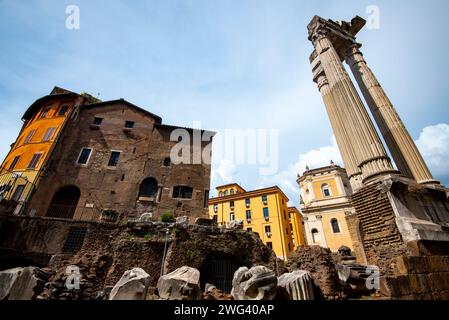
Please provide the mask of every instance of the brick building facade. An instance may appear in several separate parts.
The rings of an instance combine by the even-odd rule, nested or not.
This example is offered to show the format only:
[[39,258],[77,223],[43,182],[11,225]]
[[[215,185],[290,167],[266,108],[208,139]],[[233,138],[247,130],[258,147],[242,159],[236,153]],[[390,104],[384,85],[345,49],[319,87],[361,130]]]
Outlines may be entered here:
[[[73,111],[70,118],[54,149],[51,158],[27,207],[27,213],[31,215],[88,220],[127,218],[137,218],[148,212],[150,217],[157,218],[164,213],[170,213],[176,216],[188,215],[192,218],[206,216],[210,182],[210,163],[202,161],[196,164],[186,163],[174,164],[170,154],[173,147],[186,142],[183,152],[190,151],[190,161],[200,153],[207,153],[211,147],[213,132],[178,127],[162,124],[162,118],[121,99],[83,105]],[[193,135],[201,135],[209,140],[200,142],[201,148],[193,148]]]

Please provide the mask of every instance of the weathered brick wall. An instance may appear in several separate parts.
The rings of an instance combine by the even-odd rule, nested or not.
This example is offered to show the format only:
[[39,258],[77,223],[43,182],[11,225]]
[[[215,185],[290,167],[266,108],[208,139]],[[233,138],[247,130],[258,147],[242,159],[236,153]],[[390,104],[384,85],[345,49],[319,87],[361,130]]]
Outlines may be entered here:
[[[39,216],[45,216],[52,198],[59,188],[69,185],[76,185],[82,191],[74,217],[82,220],[98,219],[102,209],[113,209],[123,217],[134,218],[145,212],[152,212],[156,218],[162,213],[170,212],[177,216],[184,215],[195,216],[207,216],[207,193],[210,187],[210,163],[172,165],[168,167],[163,166],[164,159],[170,156],[171,149],[177,142],[170,141],[170,133],[177,128],[157,124],[156,120],[147,114],[130,107],[125,103],[115,103],[110,105],[82,107],[76,119],[71,120],[56,147],[50,164],[40,182],[38,189],[33,196],[28,207],[28,212],[34,209]],[[140,184],[148,176],[156,179],[161,193],[159,198],[152,202],[138,202]],[[173,199],[173,187],[180,185],[193,187],[192,199]],[[87,165],[80,165],[76,163],[82,147],[88,147],[93,149]],[[118,165],[112,168],[107,166],[111,150],[121,151]],[[123,130],[125,120],[135,121],[134,127],[129,133]],[[104,120],[99,128],[92,127],[94,117],[100,117]],[[203,149],[208,142],[202,142]]]
[[386,246],[395,247],[403,245],[402,237],[396,225],[394,213],[386,193],[381,192],[378,188],[378,184],[374,184],[365,187],[352,195],[352,202],[356,212],[360,225],[360,231],[365,251],[381,246]]
[[380,290],[383,295],[396,299],[412,300],[445,300],[449,299],[449,256],[411,256],[403,255],[396,258],[394,265],[394,275],[386,276],[381,277],[380,286]]

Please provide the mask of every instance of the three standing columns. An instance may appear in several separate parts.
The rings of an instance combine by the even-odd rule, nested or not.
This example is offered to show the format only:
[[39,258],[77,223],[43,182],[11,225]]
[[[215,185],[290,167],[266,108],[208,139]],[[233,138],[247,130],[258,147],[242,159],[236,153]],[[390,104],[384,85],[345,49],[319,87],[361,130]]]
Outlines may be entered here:
[[[362,177],[362,183],[365,183],[378,176],[389,173],[398,173],[394,169],[382,143],[370,118],[350,78],[341,62],[341,60],[331,41],[328,36],[329,31],[324,28],[318,28],[313,34],[310,39],[314,45],[317,57],[319,60],[332,96],[332,99],[325,98],[323,88],[320,89],[327,108],[332,126],[338,130],[334,130],[338,142],[340,140],[339,146],[345,166],[351,171]],[[350,185],[356,185],[354,178]],[[340,147],[340,145],[345,145],[346,147]],[[341,131],[337,128],[343,128]],[[353,160],[356,168],[354,168]]]
[[357,82],[378,126],[396,164],[400,172],[405,176],[424,184],[438,184],[439,182],[434,180],[428,168],[415,144],[400,118],[386,94],[364,59],[363,55],[359,49],[361,45],[353,43],[345,53],[345,59],[351,70]]

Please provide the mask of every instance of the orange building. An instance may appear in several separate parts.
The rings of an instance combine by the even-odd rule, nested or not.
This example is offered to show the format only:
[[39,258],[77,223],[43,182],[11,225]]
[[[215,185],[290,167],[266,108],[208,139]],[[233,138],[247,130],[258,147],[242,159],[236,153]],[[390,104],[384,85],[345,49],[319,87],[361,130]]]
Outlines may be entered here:
[[45,167],[55,144],[68,118],[75,112],[77,108],[86,98],[76,93],[55,87],[50,94],[37,100],[27,109],[22,118],[23,124],[18,136],[1,166],[0,177],[0,200],[14,206],[11,211],[18,215],[22,210],[22,206],[30,196],[38,182],[41,172]]
[[295,249],[302,245],[306,245],[307,243],[305,238],[304,229],[304,223],[302,215],[296,207],[288,207],[288,212],[290,223],[290,229],[292,233],[292,237],[293,243]]

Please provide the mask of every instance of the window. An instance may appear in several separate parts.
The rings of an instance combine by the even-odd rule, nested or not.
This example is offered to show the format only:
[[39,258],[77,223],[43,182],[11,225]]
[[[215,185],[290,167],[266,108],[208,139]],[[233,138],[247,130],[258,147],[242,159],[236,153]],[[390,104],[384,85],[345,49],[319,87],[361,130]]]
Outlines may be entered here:
[[213,222],[216,223],[218,222],[218,215],[214,215],[213,218]]
[[175,186],[173,189],[173,198],[177,198],[190,199],[192,198],[193,188],[186,186]]
[[251,210],[246,210],[246,219],[248,222],[251,221]]
[[24,141],[24,144],[26,144],[30,142],[36,130],[31,130],[27,136]]
[[262,195],[262,201],[265,205],[267,202],[267,196],[266,195]]
[[288,251],[291,251],[291,245],[292,244],[288,243]]
[[41,118],[45,118],[47,115],[49,111],[49,108],[45,108],[42,113],[40,117]]
[[289,229],[290,228],[286,227],[286,232],[287,236],[289,233]]
[[227,196],[228,195],[228,191],[226,189],[224,192],[224,196]]
[[333,233],[340,233],[340,229],[338,221],[336,218],[332,218],[334,219],[331,219],[331,228],[332,226]]
[[204,193],[204,197],[203,208],[208,208],[209,192],[209,190],[205,190]]
[[170,157],[166,157],[165,159],[164,157],[163,166],[165,167],[169,167],[171,164],[171,159]]
[[78,164],[87,164],[88,161],[90,157],[92,149],[88,148],[83,148],[81,152],[77,161]]
[[19,161],[21,156],[19,155],[17,156],[15,156],[10,166],[9,165],[9,170],[13,170],[16,166],[18,162]]
[[264,228],[266,234],[271,234],[271,226],[270,225],[266,225]]
[[230,201],[230,208],[233,209],[234,207],[234,201]]
[[75,253],[79,251],[82,247],[83,246],[85,237],[87,233],[87,228],[83,227],[70,227],[62,250],[63,253]]
[[318,241],[318,235],[319,233],[317,229],[313,228],[311,231],[312,237],[312,241],[313,243],[317,243]]
[[217,213],[218,211],[218,204],[214,204],[213,207],[214,212]]
[[35,153],[32,158],[27,168],[30,169],[35,169],[42,155],[42,153]]
[[67,105],[63,105],[59,110],[58,115],[60,116],[64,116],[67,112],[69,108],[69,106]]
[[110,157],[108,164],[108,166],[113,167],[117,166],[120,155],[121,152],[117,151],[112,151]]
[[271,249],[273,248],[272,243],[273,242],[268,242],[267,241],[266,246]]
[[263,210],[263,215],[265,220],[268,220],[269,218],[269,211],[268,207],[264,207]]
[[152,197],[156,195],[158,190],[158,183],[156,179],[151,177],[148,177],[143,180],[140,186],[139,197]]
[[219,192],[219,196],[222,197],[223,197],[223,192]]
[[15,201],[19,201],[25,187],[25,185],[17,185],[17,186],[13,194],[12,199]]
[[287,219],[285,210],[283,210],[284,220],[286,220]]
[[328,184],[324,184],[321,186],[322,192],[324,197],[330,197],[331,195],[330,188]]
[[235,219],[235,213],[234,212],[230,212],[230,221],[234,221]]
[[125,121],[125,128],[132,129],[134,126],[135,122],[133,121]]
[[250,205],[250,198],[246,198],[245,201],[246,208],[247,207],[251,206]]
[[250,227],[249,226],[246,230],[248,231],[246,232],[252,232],[252,228]]
[[94,123],[94,125],[98,125],[98,126],[102,124],[103,118],[98,117],[94,117],[93,125]]
[[231,189],[230,192],[231,195],[234,195],[235,192],[234,189]]
[[50,141],[54,133],[56,128],[52,127],[50,128],[48,128],[45,133],[42,140],[43,142]]

